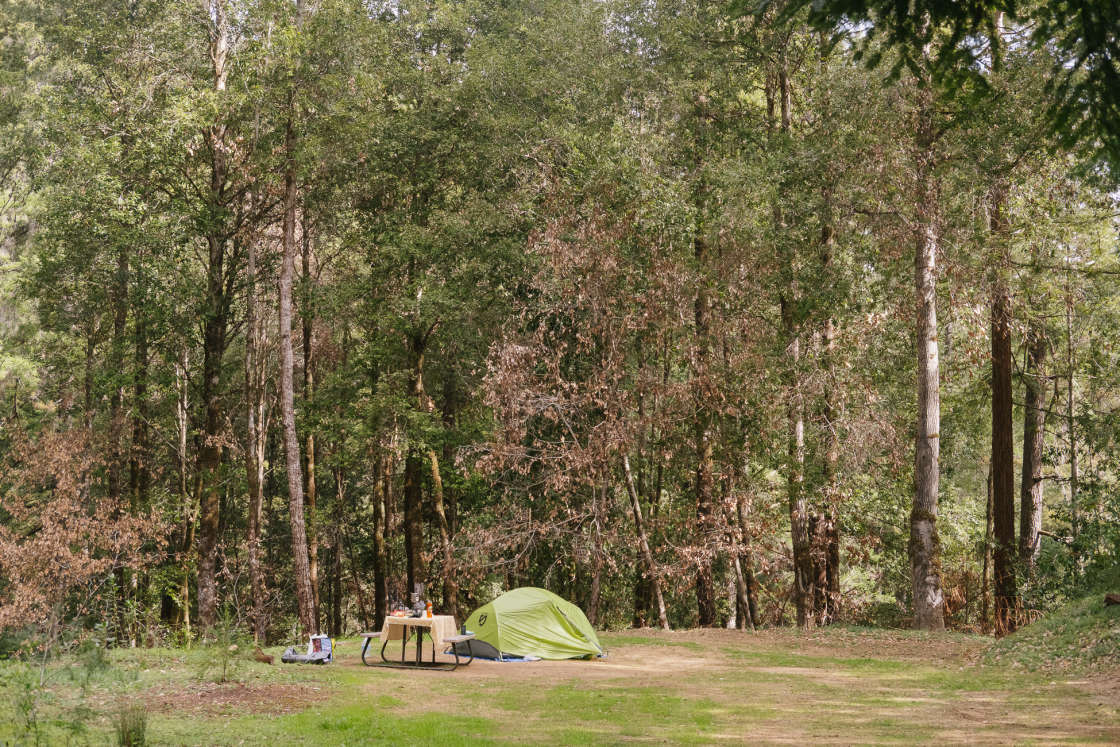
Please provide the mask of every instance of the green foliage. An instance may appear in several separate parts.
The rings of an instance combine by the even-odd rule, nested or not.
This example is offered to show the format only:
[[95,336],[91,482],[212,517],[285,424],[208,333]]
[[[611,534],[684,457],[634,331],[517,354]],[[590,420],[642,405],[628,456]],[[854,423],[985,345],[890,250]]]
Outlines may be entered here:
[[5,720],[11,730],[9,737],[13,739],[26,740],[35,744],[41,744],[42,728],[40,714],[42,699],[38,672],[35,668],[24,663],[4,665],[0,682],[0,691],[4,694],[8,712]]
[[53,744],[61,741],[88,740],[99,715],[94,704],[94,693],[107,691],[117,695],[137,679],[134,674],[114,667],[102,640],[83,636],[64,649],[51,649],[31,657],[9,659],[0,668],[0,699],[8,710],[4,717],[8,730],[0,729],[0,740],[10,739],[18,743]]
[[1113,672],[1120,664],[1120,605],[1106,606],[1103,601],[1103,593],[1094,593],[1057,609],[1018,631],[993,643],[984,656],[986,663],[1020,667],[1032,671],[1068,670]]
[[981,71],[987,68],[1000,69],[1004,55],[1014,55],[1025,38],[1052,58],[1046,88],[1047,112],[1053,134],[1066,146],[1081,146],[1101,159],[1115,182],[1120,161],[1120,126],[1115,115],[1120,105],[1120,37],[1116,26],[1117,6],[1112,0],[1069,3],[1065,0],[1025,3],[1014,0],[971,0],[967,2],[918,1],[903,4],[887,0],[831,0],[809,2],[805,0],[788,4],[765,2],[760,7],[783,6],[786,16],[810,7],[810,19],[832,33],[843,24],[861,25],[871,63],[876,65],[883,56],[873,41],[880,41],[899,52],[896,72],[905,66],[916,73],[925,66],[929,48],[934,47],[933,75],[948,88],[971,82],[986,90]]
[[228,610],[223,610],[216,625],[210,630],[195,658],[198,678],[219,683],[224,683],[236,678],[239,674],[242,665],[250,655],[251,639],[244,629]]
[[120,747],[142,747],[146,744],[147,722],[147,713],[144,707],[138,704],[130,704],[121,707],[118,712],[115,726],[117,742]]

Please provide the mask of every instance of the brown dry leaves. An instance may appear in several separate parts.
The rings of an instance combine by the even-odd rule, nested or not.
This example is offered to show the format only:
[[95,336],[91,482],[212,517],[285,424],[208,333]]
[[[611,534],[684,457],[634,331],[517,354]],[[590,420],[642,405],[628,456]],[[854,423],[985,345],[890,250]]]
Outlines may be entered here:
[[123,565],[138,565],[145,561],[145,546],[150,552],[162,540],[158,522],[154,518],[129,515],[127,508],[100,495],[99,465],[85,430],[49,431],[35,438],[17,432],[0,476],[0,510],[4,519],[0,527],[0,578],[3,582],[0,600],[0,628],[52,624],[67,605],[71,614],[85,612],[99,593],[112,570]]

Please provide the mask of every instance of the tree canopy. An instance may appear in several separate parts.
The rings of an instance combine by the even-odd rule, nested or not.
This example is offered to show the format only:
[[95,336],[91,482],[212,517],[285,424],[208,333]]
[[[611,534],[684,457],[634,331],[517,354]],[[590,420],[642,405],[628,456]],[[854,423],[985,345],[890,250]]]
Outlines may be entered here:
[[[45,1],[0,6],[0,625],[59,639],[105,621],[122,641],[189,641],[231,618],[262,640],[372,628],[420,581],[438,607],[462,616],[508,587],[543,586],[579,604],[597,627],[863,623],[1004,632],[1114,576],[1120,546],[1117,208],[1111,185],[1120,157],[1116,3],[914,2],[771,3],[602,0],[335,0]],[[55,563],[67,569],[33,595],[37,576]]]

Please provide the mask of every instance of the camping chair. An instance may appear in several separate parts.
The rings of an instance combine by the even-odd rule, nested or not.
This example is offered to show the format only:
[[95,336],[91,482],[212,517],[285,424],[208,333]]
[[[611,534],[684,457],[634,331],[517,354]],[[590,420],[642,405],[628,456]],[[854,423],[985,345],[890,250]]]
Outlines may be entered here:
[[304,663],[325,664],[333,661],[333,643],[329,636],[321,634],[310,636],[306,654],[299,654],[294,647],[289,647],[280,658],[283,663]]

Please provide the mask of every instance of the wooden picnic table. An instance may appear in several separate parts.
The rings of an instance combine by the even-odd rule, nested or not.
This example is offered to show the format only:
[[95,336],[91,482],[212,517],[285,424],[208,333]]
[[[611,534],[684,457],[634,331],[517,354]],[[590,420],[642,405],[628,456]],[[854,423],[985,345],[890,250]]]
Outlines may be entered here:
[[[381,633],[363,633],[364,643],[361,656],[363,663],[370,666],[378,666],[443,669],[453,670],[459,666],[469,664],[473,659],[469,641],[475,639],[472,633],[459,634],[454,617],[449,615],[434,615],[430,617],[404,617],[386,616]],[[380,652],[381,662],[372,664],[366,659],[370,641],[379,637],[383,643]],[[401,657],[399,662],[389,660],[384,654],[388,643],[397,640],[401,641]],[[435,658],[436,652],[450,643],[454,662],[437,662]],[[469,657],[465,662],[461,661],[454,644],[467,641]],[[407,642],[415,635],[416,640],[414,661],[406,661]],[[426,635],[432,643],[432,651],[430,661],[423,660],[423,640]]]

